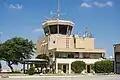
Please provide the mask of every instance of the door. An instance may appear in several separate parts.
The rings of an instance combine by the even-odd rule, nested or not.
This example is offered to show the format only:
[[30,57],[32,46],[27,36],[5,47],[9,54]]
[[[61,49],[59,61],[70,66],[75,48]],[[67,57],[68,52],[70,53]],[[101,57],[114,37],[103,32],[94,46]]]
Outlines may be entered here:
[[87,65],[87,73],[90,73],[90,65]]
[[66,73],[66,65],[63,65],[63,72]]

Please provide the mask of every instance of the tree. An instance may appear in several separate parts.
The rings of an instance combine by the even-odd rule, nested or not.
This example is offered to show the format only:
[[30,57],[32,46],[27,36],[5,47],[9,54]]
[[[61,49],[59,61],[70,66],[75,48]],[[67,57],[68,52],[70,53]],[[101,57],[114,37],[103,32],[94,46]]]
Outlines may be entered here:
[[40,59],[44,59],[48,61],[48,64],[50,60],[49,57],[45,54],[41,54],[39,55],[35,58]]
[[18,65],[18,63],[21,63],[23,59],[30,59],[34,52],[35,46],[31,40],[30,42],[30,40],[19,37],[15,37],[13,38],[8,40],[3,43],[2,44],[0,48],[1,48],[2,60],[6,61],[12,72],[14,72],[12,65],[15,64],[13,65]]
[[72,62],[71,67],[73,72],[74,71],[76,73],[81,73],[85,68],[85,64],[86,66],[85,62],[81,61],[74,61],[76,62]]
[[35,58],[40,59],[45,59],[46,61],[40,63],[42,64],[37,64],[34,66],[38,67],[41,67],[41,73],[43,68],[47,68],[49,65],[50,61],[49,57],[45,54],[41,54],[39,55]]
[[108,74],[114,71],[114,67],[113,64],[114,64],[112,60],[101,60],[103,61],[99,61],[95,62],[94,67],[94,71],[97,73],[108,73]]
[[46,54],[42,54],[40,55],[39,55],[35,58],[40,59],[45,59],[46,61],[47,62],[42,62],[42,65],[40,66],[45,67],[48,65],[49,65],[50,60],[48,56]]

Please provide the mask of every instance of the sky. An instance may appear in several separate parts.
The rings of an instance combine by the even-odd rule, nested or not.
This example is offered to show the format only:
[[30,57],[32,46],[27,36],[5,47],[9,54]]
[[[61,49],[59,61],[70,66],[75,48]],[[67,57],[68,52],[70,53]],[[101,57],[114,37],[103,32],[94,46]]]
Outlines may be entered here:
[[[61,14],[65,14],[61,16],[62,19],[69,20],[73,21],[75,24],[73,31],[74,34],[82,35],[85,30],[86,27],[88,27],[95,39],[95,47],[98,48],[104,48],[106,51],[106,57],[113,56],[113,44],[120,43],[120,36],[119,38],[120,30],[120,4],[119,6],[120,0],[60,0],[60,10]],[[2,42],[6,41],[6,40],[16,36],[23,37],[31,40],[35,43],[36,41],[44,36],[44,33],[42,29],[41,25],[49,16],[50,18],[50,12],[56,13],[57,11],[57,0],[0,0],[0,41]]]

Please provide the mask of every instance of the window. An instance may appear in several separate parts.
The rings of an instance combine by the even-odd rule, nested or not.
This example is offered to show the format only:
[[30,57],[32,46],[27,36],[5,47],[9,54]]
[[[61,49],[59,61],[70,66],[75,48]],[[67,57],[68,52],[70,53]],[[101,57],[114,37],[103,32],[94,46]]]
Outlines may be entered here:
[[51,25],[53,26],[49,26],[51,34],[57,34],[57,25]]
[[74,55],[75,58],[79,58],[79,53],[77,51]]
[[74,54],[72,53],[68,53],[68,58],[74,58]]
[[116,62],[120,62],[120,52],[116,52],[115,54]]
[[86,58],[90,58],[90,54],[88,53],[83,53],[83,57]]
[[49,30],[48,27],[45,27],[44,30],[45,35],[48,35],[49,34]]
[[59,25],[59,33],[62,34],[66,34],[67,32],[67,26],[63,25]]
[[91,59],[97,59],[101,58],[102,54],[100,53],[91,53],[90,56]]
[[70,26],[68,30],[68,35],[70,35],[72,30],[72,26]]

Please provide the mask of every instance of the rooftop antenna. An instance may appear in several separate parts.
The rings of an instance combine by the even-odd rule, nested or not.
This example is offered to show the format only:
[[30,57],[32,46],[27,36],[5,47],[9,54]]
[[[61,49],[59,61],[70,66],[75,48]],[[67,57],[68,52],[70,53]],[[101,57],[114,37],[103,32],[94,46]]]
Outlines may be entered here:
[[54,19],[54,16],[52,16],[57,14],[55,12],[54,14],[51,10],[50,14],[50,18],[51,20]]
[[92,38],[93,36],[91,32],[88,28],[87,26],[86,29],[84,33],[84,37],[87,37]]
[[59,20],[61,15],[66,15],[64,14],[60,14],[60,0],[57,0],[57,12],[55,13],[54,14],[51,10],[50,13],[50,19],[47,20],[54,20],[54,15],[56,15],[55,19]]

